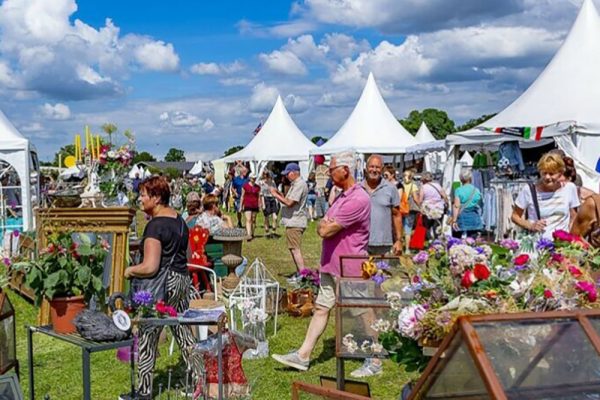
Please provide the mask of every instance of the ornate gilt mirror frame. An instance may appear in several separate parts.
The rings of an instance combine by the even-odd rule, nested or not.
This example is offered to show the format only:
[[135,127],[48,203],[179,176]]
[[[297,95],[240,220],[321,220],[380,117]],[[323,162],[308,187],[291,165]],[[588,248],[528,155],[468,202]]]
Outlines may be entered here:
[[[123,290],[124,272],[128,258],[128,242],[130,226],[136,213],[136,209],[124,207],[113,207],[109,208],[58,208],[40,209],[36,211],[37,225],[37,240],[38,250],[47,247],[47,236],[53,232],[69,231],[87,233],[112,234],[111,255],[111,265],[110,278],[108,284],[108,295]],[[41,324],[49,324],[49,303],[44,300],[41,307],[39,318]]]

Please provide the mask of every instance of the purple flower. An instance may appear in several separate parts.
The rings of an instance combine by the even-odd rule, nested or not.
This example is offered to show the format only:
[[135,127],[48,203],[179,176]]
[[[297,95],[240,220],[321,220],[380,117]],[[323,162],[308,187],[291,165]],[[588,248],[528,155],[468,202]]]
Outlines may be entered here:
[[387,271],[388,270],[390,269],[390,265],[385,261],[382,260],[382,261],[377,262],[376,265],[378,269]]
[[475,249],[478,254],[485,254],[485,250],[481,247],[476,247]]
[[462,244],[462,242],[460,239],[452,237],[451,237],[449,238],[448,239],[447,245],[448,249],[456,245]]
[[11,259],[7,257],[4,257],[3,260],[3,262],[7,267],[11,265]]
[[540,238],[536,244],[536,248],[538,251],[542,251],[546,250],[551,252],[554,251],[555,247],[553,241],[545,238]]
[[415,262],[417,264],[425,264],[428,260],[429,256],[427,252],[425,251],[421,251],[414,256],[413,257],[413,262]]
[[510,239],[504,239],[500,241],[500,245],[505,248],[509,250],[515,251],[519,249],[519,244],[517,241]]
[[20,233],[20,231],[16,229],[15,229],[12,234],[12,236],[16,238],[19,237]]
[[144,291],[142,290],[135,293],[134,292],[133,298],[133,302],[137,304],[139,306],[151,306],[153,302],[153,294],[148,291]]
[[375,274],[372,278],[372,279],[377,285],[381,285],[387,278],[387,276],[383,274]]

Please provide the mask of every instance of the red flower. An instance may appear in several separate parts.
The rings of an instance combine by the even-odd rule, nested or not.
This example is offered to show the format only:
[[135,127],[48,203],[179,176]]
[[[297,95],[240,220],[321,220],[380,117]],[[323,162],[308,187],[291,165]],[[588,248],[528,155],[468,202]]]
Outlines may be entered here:
[[569,266],[568,267],[568,271],[576,278],[580,277],[582,274],[581,270],[575,266],[571,265]]
[[420,283],[421,280],[419,276],[418,275],[414,275],[416,276],[413,276],[412,281],[414,283]]
[[466,270],[463,275],[462,279],[461,280],[461,285],[467,289],[471,287],[477,280],[477,278],[474,273],[470,270]]
[[558,253],[553,253],[551,257],[551,261],[554,262],[561,263],[563,262],[565,257],[562,254]]
[[547,289],[545,289],[543,293],[544,297],[544,298],[548,299],[553,298],[553,294],[551,290]]
[[556,230],[553,234],[553,239],[566,242],[570,242],[574,241],[574,236],[568,232],[567,232],[563,230]]
[[578,291],[586,293],[587,299],[591,302],[595,302],[597,299],[598,293],[597,295],[597,290],[594,284],[594,283],[586,281],[576,282],[575,286]]
[[478,280],[484,280],[488,279],[490,275],[490,271],[488,267],[486,265],[482,264],[475,264],[474,267],[473,272],[475,276]]
[[492,300],[497,298],[497,291],[492,289],[484,293],[484,296],[487,298]]
[[525,265],[529,262],[530,258],[528,254],[522,254],[514,258],[514,264],[517,266],[521,266]]

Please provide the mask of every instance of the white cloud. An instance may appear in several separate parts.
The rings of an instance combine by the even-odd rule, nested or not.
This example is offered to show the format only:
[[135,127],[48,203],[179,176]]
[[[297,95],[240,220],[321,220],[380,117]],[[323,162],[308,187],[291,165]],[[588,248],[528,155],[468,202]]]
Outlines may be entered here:
[[190,151],[186,151],[185,153],[185,157],[187,161],[194,161],[192,162],[201,161],[206,162],[214,160],[218,158],[222,155],[222,152],[210,152]]
[[20,126],[20,130],[24,132],[31,133],[36,133],[41,132],[45,129],[44,128],[39,122],[34,122],[24,125]]
[[254,86],[251,97],[249,103],[249,109],[254,112],[264,113],[269,112],[272,108],[279,94],[278,90],[274,87],[268,86],[263,82],[262,82]]
[[42,113],[45,118],[51,120],[66,120],[71,117],[71,113],[70,108],[66,105],[61,103],[57,103],[53,105],[49,103],[45,103],[41,108]]
[[179,63],[179,57],[176,53],[172,44],[160,41],[143,44],[136,49],[134,53],[137,61],[138,61],[144,69],[155,71],[174,71],[178,69]]
[[159,119],[164,122],[174,127],[194,127],[202,124],[202,120],[196,116],[187,112],[183,111],[173,111],[169,112],[164,112],[160,114]]
[[285,106],[289,113],[296,114],[301,113],[305,111],[309,108],[309,103],[301,97],[293,94],[290,94],[285,97],[284,102]]
[[211,119],[207,118],[202,125],[203,129],[206,131],[208,131],[212,129],[215,125]]
[[0,6],[0,53],[4,67],[0,69],[0,85],[8,86],[16,92],[36,92],[47,97],[72,100],[119,96],[123,94],[122,82],[128,78],[129,72],[141,69],[157,71],[172,71],[178,69],[179,59],[172,44],[154,40],[150,37],[134,34],[120,35],[120,29],[107,18],[103,27],[95,28],[72,16],[77,10],[76,0],[5,0]]
[[331,55],[336,55],[343,58],[353,56],[358,53],[370,50],[370,45],[367,40],[363,39],[359,41],[348,35],[340,33],[327,33],[322,40],[323,45],[327,47]]
[[241,71],[246,67],[239,61],[237,60],[229,64],[218,64],[213,62],[209,63],[199,63],[195,64],[190,67],[190,72],[201,75],[215,75],[232,74]]
[[308,71],[304,64],[295,54],[290,51],[283,51],[275,50],[269,54],[261,53],[258,58],[271,70],[281,74],[290,75],[306,75]]
[[315,30],[318,26],[315,22],[307,20],[295,20],[287,22],[275,24],[271,26],[265,26],[244,19],[238,22],[237,26],[241,34],[262,37],[284,37],[284,38],[298,35]]

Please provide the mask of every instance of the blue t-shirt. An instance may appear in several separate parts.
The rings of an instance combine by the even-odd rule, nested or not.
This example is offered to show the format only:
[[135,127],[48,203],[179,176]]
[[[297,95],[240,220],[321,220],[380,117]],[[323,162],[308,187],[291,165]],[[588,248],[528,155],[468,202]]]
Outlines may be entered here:
[[600,173],[600,157],[597,162],[595,170]]
[[[460,201],[462,208],[465,204],[464,209],[468,209],[477,206],[481,204],[482,198],[480,191],[476,187],[471,184],[466,184],[461,186],[455,190],[455,197],[458,197]],[[470,202],[466,205],[467,201]],[[469,200],[472,196],[472,199],[469,201]]]
[[232,185],[236,192],[239,198],[242,194],[242,188],[249,180],[248,178],[240,176],[235,176],[232,181]]

